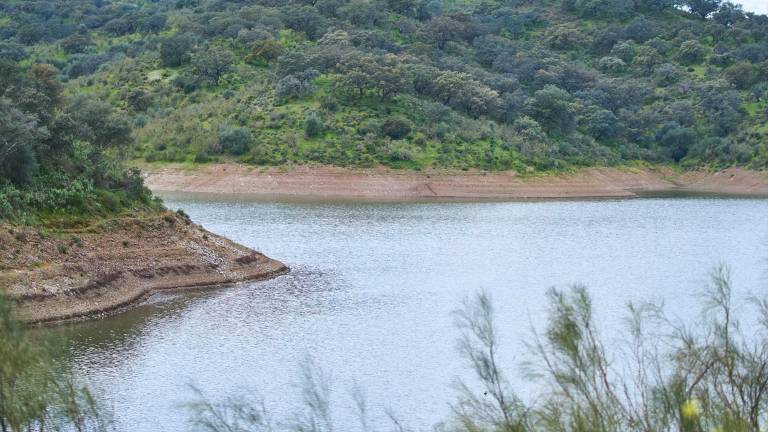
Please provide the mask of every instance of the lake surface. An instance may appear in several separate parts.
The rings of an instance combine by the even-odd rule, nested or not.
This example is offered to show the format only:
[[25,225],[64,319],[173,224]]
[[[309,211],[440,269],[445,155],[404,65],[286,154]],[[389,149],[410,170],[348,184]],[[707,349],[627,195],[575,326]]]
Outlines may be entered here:
[[713,264],[729,263],[739,300],[750,294],[768,294],[768,200],[707,198],[648,198],[624,200],[497,203],[294,203],[242,202],[213,197],[168,196],[168,207],[184,209],[195,221],[214,231],[287,263],[293,272],[274,280],[202,292],[156,296],[137,309],[108,319],[51,329],[67,337],[69,352],[79,372],[114,410],[118,431],[188,431],[188,412],[181,406],[196,399],[189,385],[194,384],[213,399],[240,392],[260,393],[277,420],[286,419],[300,401],[299,370],[309,355],[332,378],[334,416],[342,431],[355,423],[350,392],[356,385],[366,393],[373,424],[387,424],[383,412],[388,409],[413,428],[421,431],[446,418],[456,393],[450,385],[457,376],[466,376],[466,367],[455,350],[457,333],[450,313],[465,297],[480,289],[490,292],[495,302],[502,341],[501,359],[513,384],[525,393],[528,385],[521,383],[519,362],[528,358],[520,341],[530,335],[531,326],[540,329],[544,326],[546,289],[580,283],[588,285],[608,337],[619,330],[627,301],[663,300],[668,310],[687,319],[696,318],[696,294],[702,290]]

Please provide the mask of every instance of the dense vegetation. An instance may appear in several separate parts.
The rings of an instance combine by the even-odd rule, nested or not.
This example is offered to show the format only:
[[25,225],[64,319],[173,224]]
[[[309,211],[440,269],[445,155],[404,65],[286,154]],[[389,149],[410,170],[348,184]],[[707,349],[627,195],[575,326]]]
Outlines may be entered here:
[[120,153],[127,151],[132,143],[132,131],[124,116],[115,113],[111,106],[92,97],[84,96],[68,97],[63,94],[64,88],[57,78],[58,72],[52,65],[36,63],[24,68],[11,60],[0,60],[0,221],[31,223],[49,222],[70,224],[129,209],[156,207],[144,185],[138,171],[125,171],[121,166]]
[[[257,164],[320,163],[361,166],[381,164],[404,168],[441,167],[526,170],[643,161],[682,164],[686,166],[768,166],[768,19],[719,0],[266,0],[46,1],[5,1],[0,7],[0,54],[4,67],[16,62],[25,70],[38,63],[54,65],[72,99],[69,106],[86,97],[109,104],[121,114],[103,119],[116,133],[131,128],[135,145],[126,147],[126,155],[151,161],[204,162],[214,159],[236,159]],[[20,98],[5,86],[6,98]],[[37,121],[51,121],[42,114]]]

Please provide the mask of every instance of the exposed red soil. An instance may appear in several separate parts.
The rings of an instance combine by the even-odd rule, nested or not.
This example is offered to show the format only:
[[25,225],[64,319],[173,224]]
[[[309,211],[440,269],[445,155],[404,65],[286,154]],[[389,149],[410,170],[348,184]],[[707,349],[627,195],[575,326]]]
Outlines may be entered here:
[[679,173],[667,168],[590,168],[571,174],[550,175],[537,177],[522,177],[513,172],[448,172],[444,171],[426,172],[402,171],[386,169],[353,169],[325,166],[287,168],[261,168],[231,163],[204,165],[192,170],[174,164],[158,168],[144,167],[146,183],[155,192],[190,192],[247,195],[268,198],[321,198],[407,200],[498,200],[610,197],[630,197],[642,192],[669,192],[673,191],[726,194],[768,196],[768,173],[732,168],[717,172],[698,171]]

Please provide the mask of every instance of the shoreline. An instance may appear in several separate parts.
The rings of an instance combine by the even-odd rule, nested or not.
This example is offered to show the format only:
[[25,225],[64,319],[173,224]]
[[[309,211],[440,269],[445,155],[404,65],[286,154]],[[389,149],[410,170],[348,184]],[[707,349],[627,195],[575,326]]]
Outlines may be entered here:
[[286,200],[306,201],[321,200],[366,201],[502,201],[613,198],[627,198],[645,195],[681,193],[761,197],[768,197],[768,173],[735,168],[715,172],[699,171],[677,172],[668,167],[648,168],[586,168],[573,173],[555,174],[536,177],[522,177],[513,172],[447,171],[404,171],[381,168],[355,169],[327,166],[304,166],[288,168],[260,167],[231,163],[202,165],[191,170],[182,165],[142,166],[146,185],[158,194],[181,193],[227,196],[239,199]]
[[227,286],[243,282],[272,279],[290,271],[285,265],[254,250],[207,231],[184,216],[169,211],[160,215],[142,218],[117,218],[90,230],[46,234],[16,227],[5,227],[0,233],[0,241],[12,247],[3,249],[0,271],[0,287],[5,288],[5,294],[15,305],[17,318],[27,324],[45,325],[99,318],[119,313],[139,304],[156,293],[165,291],[174,292]]

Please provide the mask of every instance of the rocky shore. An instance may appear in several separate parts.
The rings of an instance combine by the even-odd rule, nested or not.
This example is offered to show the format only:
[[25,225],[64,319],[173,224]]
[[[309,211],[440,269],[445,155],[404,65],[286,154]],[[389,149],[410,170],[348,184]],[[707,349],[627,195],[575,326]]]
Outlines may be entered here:
[[274,277],[289,271],[285,265],[258,252],[207,231],[184,215],[166,211],[160,214],[118,218],[99,222],[86,229],[49,232],[38,229],[0,226],[0,287],[16,304],[17,317],[26,323],[48,323],[97,317],[116,312],[142,301],[154,292],[234,283]]

